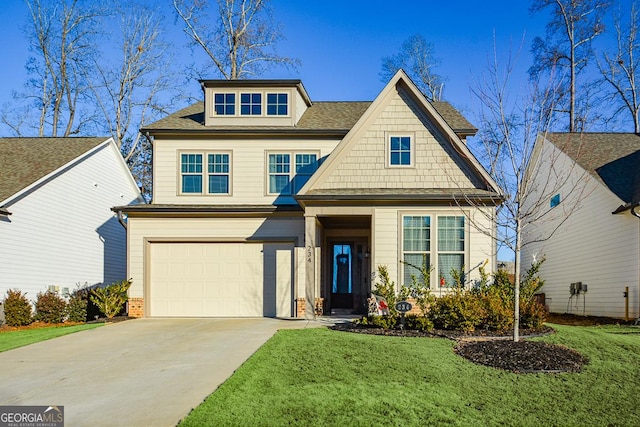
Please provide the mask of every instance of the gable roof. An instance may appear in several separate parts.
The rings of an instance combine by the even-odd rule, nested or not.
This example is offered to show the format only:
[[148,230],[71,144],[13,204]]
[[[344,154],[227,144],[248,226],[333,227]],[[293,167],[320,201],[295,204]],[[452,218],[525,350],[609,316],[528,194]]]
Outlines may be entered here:
[[592,176],[623,201],[628,207],[622,206],[623,210],[640,204],[640,135],[632,133],[548,133],[546,138],[576,162]]
[[[499,187],[482,166],[456,133],[452,127],[436,109],[434,105],[428,101],[402,69],[400,69],[388,83],[354,126],[302,188],[296,197],[297,201],[323,196],[322,191],[319,191],[319,187],[339,164],[344,153],[346,153],[351,145],[357,143],[356,135],[360,128],[364,127],[368,119],[376,114],[378,109],[383,105],[384,99],[391,95],[401,85],[417,102],[436,127],[442,131],[448,141],[475,175],[477,179],[485,184],[486,188],[463,189],[462,194],[467,190],[472,190],[475,195],[483,194],[488,199],[497,200],[501,198]],[[456,124],[473,128],[460,114],[456,112],[458,116]],[[455,110],[446,108],[443,112],[452,117]],[[411,191],[412,195],[425,196],[419,192]],[[474,190],[485,190],[480,193]],[[368,189],[367,194],[372,195]],[[440,103],[441,109],[444,104]],[[443,194],[440,190],[439,194]]]
[[0,204],[7,199],[86,153],[109,141],[108,137],[81,137],[77,138],[0,138],[0,169],[1,173],[0,186]]

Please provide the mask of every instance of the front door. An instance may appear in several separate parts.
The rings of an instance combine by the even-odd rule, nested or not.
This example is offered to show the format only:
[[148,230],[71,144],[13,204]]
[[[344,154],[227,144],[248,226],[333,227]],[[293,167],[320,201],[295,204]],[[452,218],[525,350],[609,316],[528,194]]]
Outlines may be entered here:
[[345,309],[358,311],[363,302],[361,301],[366,292],[363,288],[362,278],[365,259],[365,251],[363,242],[347,241],[341,241],[337,242],[332,242],[329,246],[331,257],[331,262],[330,271],[331,277],[330,284],[331,288],[330,305],[331,309]]

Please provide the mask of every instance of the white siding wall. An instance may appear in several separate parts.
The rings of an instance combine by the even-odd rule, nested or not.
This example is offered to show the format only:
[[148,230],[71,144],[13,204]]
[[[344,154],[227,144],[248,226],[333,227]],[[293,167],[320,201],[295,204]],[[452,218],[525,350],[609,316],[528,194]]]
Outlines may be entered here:
[[[195,140],[155,140],[154,145],[154,204],[272,204],[278,196],[267,194],[267,157],[266,152],[317,152],[321,158],[329,154],[339,142],[338,140],[239,140],[227,141]],[[179,153],[186,152],[206,152],[223,151],[232,153],[231,195],[179,195],[180,179],[180,164]],[[293,198],[287,197],[289,201],[293,203]]]
[[27,296],[31,299],[51,285],[75,289],[77,283],[109,283],[126,278],[126,232],[110,210],[112,206],[128,204],[136,199],[138,195],[130,176],[113,145],[107,145],[90,157],[35,190],[22,199],[8,206],[8,210],[13,213],[8,220],[0,220],[0,299],[5,297],[7,289],[17,288],[27,292]]
[[[402,280],[402,267],[400,263],[402,255],[402,215],[431,215],[431,231],[432,246],[431,265],[438,269],[435,249],[437,236],[437,215],[450,215],[465,216],[467,244],[465,257],[466,263],[465,270],[468,274],[469,281],[479,280],[479,272],[478,267],[488,260],[486,271],[491,273],[495,268],[495,245],[490,233],[492,229],[490,217],[492,210],[488,208],[482,208],[484,214],[479,211],[482,209],[456,209],[435,207],[422,209],[406,208],[377,208],[374,213],[372,237],[374,248],[372,254],[373,260],[372,269],[377,275],[377,266],[386,264],[391,279],[400,287]],[[432,289],[437,289],[437,274],[432,274],[431,281]],[[375,287],[374,282],[371,289]]]
[[289,241],[297,239],[296,245],[304,245],[304,218],[295,218],[270,219],[258,218],[175,218],[167,219],[145,218],[129,218],[128,228],[129,232],[129,253],[128,276],[133,279],[133,284],[129,292],[130,297],[144,297],[145,269],[145,240],[156,241],[208,241],[215,242],[255,240],[263,239]]
[[[589,194],[580,201],[581,207],[576,211],[574,202],[567,192],[559,191],[563,200],[556,208],[561,215],[550,221],[541,221],[524,236],[527,240],[543,236],[555,227],[566,212],[573,211],[566,221],[549,240],[527,245],[522,253],[522,271],[530,266],[533,259],[547,258],[540,270],[540,277],[546,281],[542,290],[546,295],[546,300],[551,312],[579,314],[623,318],[625,314],[623,293],[625,286],[630,286],[630,316],[635,317],[640,316],[638,300],[640,281],[640,220],[628,213],[612,215],[612,211],[622,204],[621,200],[590,176],[584,176],[584,186]],[[570,299],[569,285],[573,282],[581,282],[588,285],[587,293]],[[548,170],[549,162],[545,162],[536,178],[540,181]],[[576,169],[575,176],[582,176]]]

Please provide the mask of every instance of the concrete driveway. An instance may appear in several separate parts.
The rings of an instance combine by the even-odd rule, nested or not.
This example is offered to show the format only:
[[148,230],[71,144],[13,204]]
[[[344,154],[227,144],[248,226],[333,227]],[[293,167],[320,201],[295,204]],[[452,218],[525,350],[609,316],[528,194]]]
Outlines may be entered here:
[[0,353],[0,405],[64,405],[65,426],[174,426],[233,373],[240,365],[279,329],[323,326],[320,321],[266,319],[139,319],[113,324]]

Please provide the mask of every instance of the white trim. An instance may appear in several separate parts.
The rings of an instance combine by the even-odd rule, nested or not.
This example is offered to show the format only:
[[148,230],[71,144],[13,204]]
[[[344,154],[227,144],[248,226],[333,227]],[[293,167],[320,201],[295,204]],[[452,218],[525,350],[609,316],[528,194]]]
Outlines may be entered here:
[[[395,169],[395,168],[404,169],[416,169],[416,141],[415,132],[390,132],[386,131],[385,134],[385,167]],[[410,138],[410,163],[406,165],[402,164],[391,164],[391,138],[396,137],[402,138],[406,137]]]

